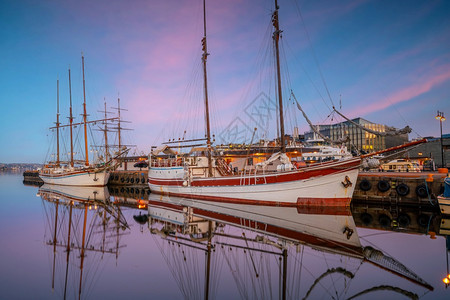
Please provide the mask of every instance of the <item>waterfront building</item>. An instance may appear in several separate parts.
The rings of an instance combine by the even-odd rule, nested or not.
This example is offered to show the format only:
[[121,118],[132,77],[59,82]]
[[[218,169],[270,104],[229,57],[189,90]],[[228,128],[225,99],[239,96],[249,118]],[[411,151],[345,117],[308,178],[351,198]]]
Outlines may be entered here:
[[[408,134],[402,134],[395,136],[379,136],[365,131],[349,121],[345,121],[337,124],[321,125],[315,125],[322,135],[328,137],[332,140],[337,140],[346,136],[349,136],[350,140],[346,146],[350,149],[368,153],[377,151],[403,144],[408,142]],[[389,126],[381,124],[374,123],[362,118],[356,118],[351,121],[361,126],[378,132],[386,132]],[[312,139],[314,138],[314,132],[310,131],[305,133],[305,140]]]

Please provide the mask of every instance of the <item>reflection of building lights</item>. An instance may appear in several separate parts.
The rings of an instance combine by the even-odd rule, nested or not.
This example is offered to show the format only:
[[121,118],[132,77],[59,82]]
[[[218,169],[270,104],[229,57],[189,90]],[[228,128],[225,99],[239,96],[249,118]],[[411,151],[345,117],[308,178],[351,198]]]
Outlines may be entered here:
[[91,204],[89,207],[89,210],[93,209],[92,208]]

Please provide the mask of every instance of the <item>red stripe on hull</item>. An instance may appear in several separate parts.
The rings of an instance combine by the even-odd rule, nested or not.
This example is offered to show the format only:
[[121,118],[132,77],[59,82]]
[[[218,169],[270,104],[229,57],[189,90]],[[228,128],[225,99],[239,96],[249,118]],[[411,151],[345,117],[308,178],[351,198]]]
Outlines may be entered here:
[[350,206],[351,198],[304,198],[301,197],[297,198],[297,205],[300,206],[315,206],[319,207],[322,206],[327,206],[346,207]]
[[[184,198],[226,203],[242,204],[255,205],[289,207],[293,207],[302,206],[306,207],[310,206],[314,207],[327,206],[333,207],[333,208],[341,206],[342,207],[348,207],[350,204],[351,198],[298,198],[296,202],[269,201],[263,200],[256,200],[237,198],[220,197],[216,196],[177,193],[161,192],[155,190],[151,193],[158,194],[180,197]],[[307,201],[302,202],[300,199],[307,199]],[[331,209],[330,212],[331,215]]]
[[314,205],[310,206],[301,205],[297,206],[297,212],[301,214],[327,215],[328,215],[351,216],[352,214],[350,208],[350,206],[331,206],[327,204],[327,206],[318,206]]

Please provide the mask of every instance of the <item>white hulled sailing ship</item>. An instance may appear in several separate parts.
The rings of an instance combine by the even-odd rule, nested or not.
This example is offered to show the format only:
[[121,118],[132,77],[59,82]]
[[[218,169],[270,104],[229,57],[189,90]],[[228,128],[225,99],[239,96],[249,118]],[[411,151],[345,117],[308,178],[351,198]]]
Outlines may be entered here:
[[[69,124],[63,126],[59,121],[59,79],[57,82],[57,105],[56,126],[49,129],[56,129],[56,160],[47,163],[39,172],[39,177],[47,184],[65,185],[74,186],[104,186],[108,183],[109,177],[109,171],[114,168],[115,160],[123,149],[119,149],[117,157],[113,158],[109,157],[107,148],[105,146],[105,158],[104,162],[95,164],[90,164],[89,160],[88,137],[88,124],[95,124],[101,121],[105,126],[105,145],[107,142],[107,132],[106,125],[108,121],[118,121],[118,117],[107,118],[100,120],[87,121],[85,85],[84,66],[84,56],[82,56],[83,88],[83,122],[74,123],[74,119],[72,111],[71,74],[69,68],[69,96],[70,100],[69,119]],[[74,160],[74,144],[73,129],[77,126],[84,126],[84,149],[85,159],[81,161]],[[60,160],[60,129],[69,127],[70,131],[70,159],[67,163]]]
[[194,148],[190,153],[181,155],[166,145],[151,152],[149,158],[149,166],[148,181],[151,191],[155,193],[167,194],[213,201],[271,205],[315,205],[346,206],[350,204],[358,174],[360,158],[347,157],[343,159],[324,162],[297,169],[291,162],[286,152],[280,67],[279,50],[278,44],[281,32],[279,28],[278,17],[278,4],[275,0],[275,9],[272,15],[272,21],[274,28],[273,38],[275,49],[280,137],[281,151],[273,155],[267,160],[241,172],[236,172],[218,151],[214,151],[211,138],[206,68],[207,48],[205,5],[204,0],[203,4],[204,22],[204,35],[202,39],[203,55],[202,55],[204,86],[206,133],[206,139],[198,139],[190,141],[206,140],[206,148]]

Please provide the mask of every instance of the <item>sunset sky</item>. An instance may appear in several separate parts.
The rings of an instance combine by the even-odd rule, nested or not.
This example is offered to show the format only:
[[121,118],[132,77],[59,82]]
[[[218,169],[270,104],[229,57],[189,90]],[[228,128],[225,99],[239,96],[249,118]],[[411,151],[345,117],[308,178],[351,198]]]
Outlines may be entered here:
[[[202,0],[143,1],[96,0],[92,1],[0,0],[0,112],[0,162],[32,162],[43,163],[48,151],[50,136],[48,128],[54,125],[56,110],[56,79],[60,80],[61,121],[66,123],[68,114],[68,68],[71,67],[74,113],[80,121],[82,98],[81,51],[85,57],[87,106],[90,119],[99,117],[106,98],[108,108],[115,107],[118,94],[125,109],[124,118],[132,122],[125,126],[134,130],[126,133],[127,143],[137,145],[139,153],[148,153],[151,145],[157,145],[167,139],[181,137],[186,129],[186,137],[197,137],[203,128],[201,79]],[[315,124],[326,124],[343,120],[329,115],[333,104],[349,117],[362,117],[370,121],[400,128],[408,125],[414,129],[409,138],[420,136],[439,136],[439,122],[434,118],[438,109],[450,118],[450,1],[412,0],[384,1],[280,0],[280,27],[284,31],[281,43],[284,89],[287,113],[287,133],[292,133],[292,126],[299,126],[301,134],[309,128],[289,99],[290,88]],[[213,133],[218,137],[237,117],[245,123],[245,111],[262,92],[272,100],[274,93],[273,85],[265,74],[271,66],[266,46],[271,42],[271,14],[274,2],[266,0],[239,0],[207,1],[208,71]],[[443,123],[444,133],[449,133],[449,120]],[[249,121],[245,126],[256,127]]]

